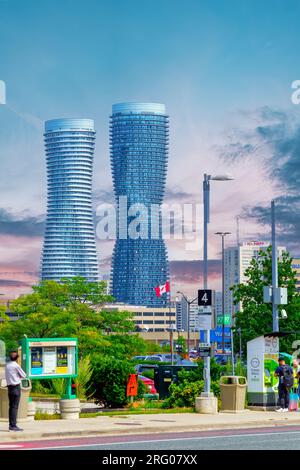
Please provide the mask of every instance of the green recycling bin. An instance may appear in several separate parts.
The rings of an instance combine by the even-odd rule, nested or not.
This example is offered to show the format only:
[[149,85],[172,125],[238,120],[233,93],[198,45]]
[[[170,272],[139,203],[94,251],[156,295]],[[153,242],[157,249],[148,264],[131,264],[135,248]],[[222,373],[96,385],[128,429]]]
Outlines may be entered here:
[[[21,394],[19,407],[18,412],[18,419],[23,419],[27,418],[28,404],[29,400],[29,396],[31,389],[31,381],[26,378],[21,380]],[[8,391],[6,381],[3,377],[0,382],[0,418],[8,420],[9,407],[8,396]]]
[[220,380],[221,404],[222,402],[221,409],[223,411],[231,411],[235,412],[245,410],[245,403],[247,387],[247,381],[245,377],[239,376],[223,376]]

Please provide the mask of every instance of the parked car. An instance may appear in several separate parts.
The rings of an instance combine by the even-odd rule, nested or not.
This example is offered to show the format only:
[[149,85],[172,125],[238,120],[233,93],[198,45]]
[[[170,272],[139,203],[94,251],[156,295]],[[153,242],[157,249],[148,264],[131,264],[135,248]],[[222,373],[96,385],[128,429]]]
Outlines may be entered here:
[[177,365],[188,366],[197,367],[197,363],[187,359],[183,359],[180,364]]
[[164,362],[163,359],[163,357],[159,355],[149,355],[144,358],[145,361],[151,361]]
[[132,357],[132,360],[139,360],[140,361],[145,360],[145,357],[147,356],[136,356]]
[[146,393],[154,394],[158,394],[157,393],[154,383],[154,380],[151,379],[142,375],[138,375],[138,379],[140,379],[145,384],[147,392]]
[[[174,365],[180,365],[182,359],[180,355],[176,353],[174,353],[173,356],[173,361]],[[167,354],[160,354],[163,360],[163,362],[170,362],[171,364],[172,359],[172,355],[169,353],[165,353]]]

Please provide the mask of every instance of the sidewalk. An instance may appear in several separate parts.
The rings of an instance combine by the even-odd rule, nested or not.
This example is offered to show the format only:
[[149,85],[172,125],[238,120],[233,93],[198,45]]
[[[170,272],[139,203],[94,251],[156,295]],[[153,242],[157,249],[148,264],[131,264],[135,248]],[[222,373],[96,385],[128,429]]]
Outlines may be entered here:
[[178,414],[159,414],[115,416],[111,417],[105,416],[101,416],[94,418],[83,418],[76,420],[55,420],[35,421],[20,423],[24,430],[22,433],[11,433],[7,431],[7,423],[0,421],[0,442],[50,439],[63,437],[96,436],[127,434],[132,434],[188,431],[200,431],[218,429],[232,429],[258,427],[290,425],[300,425],[300,413],[294,412],[280,414],[275,412],[247,411],[235,414],[221,412],[216,415],[203,415],[194,413]]

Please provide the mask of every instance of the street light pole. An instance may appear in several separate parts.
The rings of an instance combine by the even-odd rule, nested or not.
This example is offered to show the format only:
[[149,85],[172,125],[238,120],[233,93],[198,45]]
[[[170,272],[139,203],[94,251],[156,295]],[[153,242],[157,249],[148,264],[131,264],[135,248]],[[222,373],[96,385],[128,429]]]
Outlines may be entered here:
[[222,242],[222,349],[223,355],[225,352],[225,239],[226,235],[230,235],[232,233],[230,232],[216,232],[215,235],[217,235],[221,236]]
[[204,173],[203,190],[203,194],[204,216],[203,239],[203,285],[204,289],[207,289],[208,267],[207,247],[208,231],[210,200],[210,182],[211,176]]
[[273,199],[271,202],[271,213],[272,235],[272,306],[273,328],[273,332],[278,332],[279,330],[278,306],[275,301],[275,291],[278,286],[278,266],[277,255],[276,236],[276,232],[275,209],[275,202]]
[[190,343],[190,303],[191,302],[187,301],[187,344],[188,354],[188,358],[189,360]]
[[[204,289],[207,289],[208,271],[208,225],[210,221],[210,181],[229,181],[234,179],[228,175],[219,175],[215,176],[209,175],[205,173],[203,183],[203,203],[204,209],[203,232],[203,285]],[[210,394],[210,357],[204,357],[204,394]],[[204,342],[210,343],[210,330],[204,330]]]
[[172,367],[174,362],[173,341],[173,329],[171,313],[171,296],[170,292],[168,293],[167,294],[167,298],[169,313],[169,330],[170,336],[169,334],[170,342],[170,346],[171,362]]
[[184,298],[187,305],[187,341],[188,357],[189,360],[189,355],[190,337],[190,306],[197,298],[197,297],[191,300],[188,299],[186,295],[182,292],[181,291],[177,291],[177,293],[181,294],[183,298]]
[[242,361],[242,332],[241,328],[238,329],[239,339],[239,351],[240,361]]
[[[203,248],[203,283],[204,289],[207,289],[208,269],[208,255],[207,251],[208,237],[208,226],[210,215],[210,182],[211,176],[204,173],[203,190],[204,218],[204,225]],[[204,358],[204,393],[209,395],[211,386],[210,371],[210,356]],[[210,330],[204,330],[204,343],[210,344]]]

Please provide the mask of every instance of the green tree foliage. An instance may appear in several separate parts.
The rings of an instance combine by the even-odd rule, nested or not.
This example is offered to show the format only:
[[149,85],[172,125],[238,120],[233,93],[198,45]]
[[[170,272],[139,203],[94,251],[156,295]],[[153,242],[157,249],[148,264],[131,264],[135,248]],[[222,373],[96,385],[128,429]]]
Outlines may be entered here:
[[[197,368],[193,368],[192,370],[188,371],[183,370],[179,372],[177,383],[171,383],[169,390],[169,397],[164,401],[163,408],[184,407],[194,407],[196,397],[198,397],[204,389],[203,372],[203,361],[200,361]],[[219,385],[220,377],[223,371],[223,367],[218,364],[213,358],[210,365],[212,365],[211,372],[211,389],[218,398],[220,395],[220,387]]]
[[113,311],[109,312],[103,311],[103,305],[112,301],[112,297],[106,294],[106,282],[91,283],[80,277],[65,279],[58,283],[54,281],[44,281],[38,285],[33,287],[33,293],[20,297],[11,303],[11,310],[20,316],[16,322],[6,321],[0,324],[0,339],[4,340],[8,349],[15,348],[19,339],[26,335],[30,337],[77,337],[79,341],[79,349],[80,357],[92,354],[105,354],[125,358],[144,351],[146,347],[145,342],[133,333],[134,327],[131,314],[127,312]]
[[[245,274],[248,279],[247,283],[237,285],[232,287],[234,302],[237,303],[241,302],[243,308],[236,315],[235,327],[241,329],[243,350],[246,351],[246,343],[253,338],[272,331],[272,306],[263,302],[263,287],[272,285],[272,246],[265,251],[260,251],[258,257],[252,260]],[[296,278],[292,266],[292,257],[285,251],[282,256],[278,261],[278,282],[280,287],[286,287],[288,291],[288,305],[280,307],[285,309],[288,315],[288,319],[280,319],[280,330],[292,332],[287,337],[280,339],[280,346],[282,351],[291,352],[292,348],[292,342],[300,335],[300,296],[296,289]],[[238,344],[239,340],[237,337],[235,343]]]
[[[187,342],[183,336],[179,336],[175,344],[178,345],[181,351],[181,353],[186,353],[187,351]],[[175,352],[177,352],[176,348],[175,347]]]

